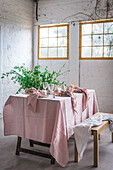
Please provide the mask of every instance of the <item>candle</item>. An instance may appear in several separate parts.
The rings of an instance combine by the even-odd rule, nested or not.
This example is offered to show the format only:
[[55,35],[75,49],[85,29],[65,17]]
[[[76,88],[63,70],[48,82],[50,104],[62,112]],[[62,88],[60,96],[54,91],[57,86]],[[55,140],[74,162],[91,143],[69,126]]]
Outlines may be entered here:
[[54,90],[53,94],[53,98],[55,98],[55,78],[54,80],[54,87],[53,92]]
[[72,86],[73,84],[73,75],[72,77]]

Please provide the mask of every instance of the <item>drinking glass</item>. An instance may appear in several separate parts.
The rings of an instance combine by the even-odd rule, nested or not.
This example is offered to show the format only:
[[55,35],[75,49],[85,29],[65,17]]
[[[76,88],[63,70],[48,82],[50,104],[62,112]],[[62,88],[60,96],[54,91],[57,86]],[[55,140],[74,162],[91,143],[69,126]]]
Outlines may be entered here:
[[43,82],[43,86],[44,90],[46,90],[48,86],[48,82]]
[[48,86],[48,82],[43,82],[43,86],[45,93],[46,96],[47,94],[47,90],[46,90]]
[[52,95],[53,94],[54,84],[49,84],[50,95]]

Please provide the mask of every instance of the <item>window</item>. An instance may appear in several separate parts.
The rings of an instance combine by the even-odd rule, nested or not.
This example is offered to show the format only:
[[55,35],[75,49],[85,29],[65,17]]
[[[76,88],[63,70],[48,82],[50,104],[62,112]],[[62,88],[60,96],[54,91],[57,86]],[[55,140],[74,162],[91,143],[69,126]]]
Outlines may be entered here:
[[67,24],[63,25],[57,25],[43,26],[39,26],[38,31],[38,59],[68,59],[69,57],[69,25]]
[[85,22],[81,22],[80,25],[80,59],[113,59],[113,20],[97,20],[99,21]]

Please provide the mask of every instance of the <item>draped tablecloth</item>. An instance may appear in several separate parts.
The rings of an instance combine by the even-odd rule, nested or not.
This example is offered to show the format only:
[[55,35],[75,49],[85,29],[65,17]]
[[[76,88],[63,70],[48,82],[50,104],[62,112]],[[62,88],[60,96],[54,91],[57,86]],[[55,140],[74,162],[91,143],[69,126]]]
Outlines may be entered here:
[[62,167],[65,167],[68,162],[69,158],[68,153],[67,139],[68,139],[72,136],[74,132],[73,130],[73,126],[81,122],[87,118],[98,112],[98,106],[95,91],[93,90],[88,90],[89,96],[90,98],[87,103],[87,108],[82,113],[82,103],[83,93],[76,93],[74,94],[77,102],[76,103],[76,111],[78,112],[73,112],[71,101],[71,97],[66,97],[44,98],[38,98],[37,101],[37,108],[36,112],[32,112],[28,107],[27,95],[20,94],[18,95],[11,95],[6,102],[3,110],[4,126],[4,134],[5,136],[10,135],[16,135],[21,137],[30,139],[46,143],[51,143],[50,148],[50,152],[51,154]]

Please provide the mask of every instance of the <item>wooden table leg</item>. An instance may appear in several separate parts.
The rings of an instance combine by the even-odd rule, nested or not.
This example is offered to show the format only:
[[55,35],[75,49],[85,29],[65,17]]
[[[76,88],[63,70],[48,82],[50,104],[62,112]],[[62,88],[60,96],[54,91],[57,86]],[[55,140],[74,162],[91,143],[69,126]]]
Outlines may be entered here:
[[30,148],[31,147],[35,146],[33,144],[33,140],[29,140],[30,144]]
[[[39,152],[31,150],[24,148],[21,147],[21,144],[22,138],[18,136],[17,141],[16,151],[16,155],[19,155],[20,153],[21,152],[30,154],[39,156],[51,159],[51,164],[55,164],[55,158],[51,155],[47,153],[41,152]],[[42,143],[37,141],[32,141],[34,140],[29,139],[30,145],[32,147],[33,147],[35,143],[36,144],[41,146],[50,147],[50,144],[46,143]]]
[[101,136],[100,138],[100,134],[98,134],[98,138],[100,141]]
[[22,138],[18,136],[17,141],[16,154],[17,155],[19,155],[20,151],[21,143]]
[[113,132],[112,134],[112,144],[113,142]]
[[97,167],[99,166],[99,146],[98,135],[95,131],[94,136],[94,166]]
[[74,157],[74,162],[78,163],[79,161],[79,157],[76,145],[76,141],[74,139],[75,144],[75,148]]
[[55,164],[55,159],[52,155],[51,158],[51,164]]

